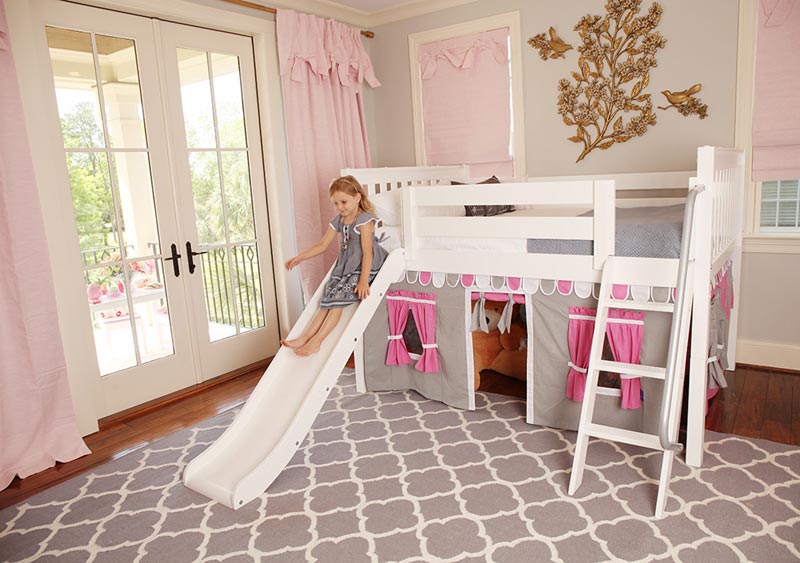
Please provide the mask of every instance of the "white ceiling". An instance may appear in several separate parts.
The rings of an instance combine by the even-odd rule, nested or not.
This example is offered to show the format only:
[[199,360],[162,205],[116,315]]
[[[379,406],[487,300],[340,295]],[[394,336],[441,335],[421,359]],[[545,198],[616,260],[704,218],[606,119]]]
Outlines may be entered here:
[[328,0],[326,3],[350,8],[366,14],[374,14],[385,10],[407,5],[421,3],[427,0]]

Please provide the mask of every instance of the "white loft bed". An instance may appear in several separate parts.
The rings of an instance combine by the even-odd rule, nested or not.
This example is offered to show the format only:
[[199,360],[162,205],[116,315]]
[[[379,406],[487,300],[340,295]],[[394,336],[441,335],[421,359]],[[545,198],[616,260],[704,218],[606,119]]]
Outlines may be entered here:
[[[449,186],[450,180],[465,181],[470,176],[466,166],[350,169],[341,172],[354,175],[372,195],[402,189],[402,241],[409,271],[590,282],[600,282],[605,259],[615,254],[616,212],[617,202],[645,199],[650,202],[671,203],[694,185],[706,186],[696,201],[692,251],[694,259],[693,291],[686,462],[694,467],[702,464],[711,290],[717,273],[731,264],[736,296],[740,277],[744,165],[744,156],[741,150],[705,146],[698,149],[696,176],[690,178],[690,172],[537,178],[500,184]],[[517,245],[504,252],[465,248],[430,248],[424,243],[432,237],[458,239],[501,239],[590,240],[594,251],[589,255],[527,253]],[[674,258],[623,258],[635,275],[631,284],[654,287],[675,286],[679,261]],[[489,217],[459,217],[445,211],[463,205],[511,205],[529,209],[523,216],[512,214]],[[738,305],[731,312],[727,351],[729,367],[734,368]],[[593,210],[593,216],[578,216],[587,209]]]

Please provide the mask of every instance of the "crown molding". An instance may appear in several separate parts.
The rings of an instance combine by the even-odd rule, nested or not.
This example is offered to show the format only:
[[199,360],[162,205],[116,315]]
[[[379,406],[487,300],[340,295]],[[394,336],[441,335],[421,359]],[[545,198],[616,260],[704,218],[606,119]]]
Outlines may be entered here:
[[406,3],[393,8],[389,8],[369,14],[368,19],[368,27],[375,27],[398,21],[404,20],[430,13],[476,2],[478,0],[411,0]]

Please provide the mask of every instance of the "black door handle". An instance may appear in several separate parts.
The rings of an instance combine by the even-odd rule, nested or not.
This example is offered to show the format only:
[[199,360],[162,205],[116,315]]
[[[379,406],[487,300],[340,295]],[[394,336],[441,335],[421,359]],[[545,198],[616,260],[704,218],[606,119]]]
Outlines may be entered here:
[[172,261],[175,278],[180,276],[180,266],[179,260],[181,256],[177,251],[177,246],[174,242],[171,246],[171,257],[166,258],[167,261]]
[[186,247],[187,257],[189,265],[189,273],[193,274],[196,268],[193,257],[199,255],[208,253],[207,251],[195,252],[192,250],[192,246],[190,241],[186,241]]

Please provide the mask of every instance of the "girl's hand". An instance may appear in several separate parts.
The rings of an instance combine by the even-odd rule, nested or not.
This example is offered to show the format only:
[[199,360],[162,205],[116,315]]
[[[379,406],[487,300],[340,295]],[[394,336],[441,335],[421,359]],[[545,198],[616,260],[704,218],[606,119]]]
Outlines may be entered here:
[[355,292],[358,296],[361,301],[367,298],[370,292],[369,288],[369,284],[367,280],[360,280],[355,288]]
[[285,263],[286,270],[290,270],[301,262],[297,255],[289,260]]

